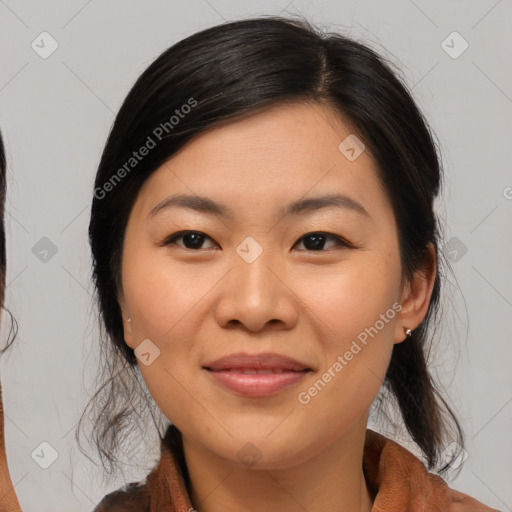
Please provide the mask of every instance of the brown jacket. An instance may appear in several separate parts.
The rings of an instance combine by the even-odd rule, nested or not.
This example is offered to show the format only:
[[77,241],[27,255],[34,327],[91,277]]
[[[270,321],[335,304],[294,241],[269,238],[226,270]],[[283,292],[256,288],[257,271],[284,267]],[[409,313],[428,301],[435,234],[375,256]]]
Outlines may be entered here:
[[0,512],[21,512],[21,511],[9,474],[6,457],[4,435],[4,420],[1,385],[0,383]]
[[[374,498],[372,512],[493,512],[493,510],[466,495],[450,489],[443,479],[438,476],[428,472],[421,461],[400,445],[371,430],[367,430],[363,462],[363,466],[368,485]],[[180,431],[170,426],[162,443],[162,452],[159,464],[149,475],[145,484],[129,484],[123,488],[105,496],[93,512],[190,512],[194,510],[190,502],[188,477],[181,447]]]

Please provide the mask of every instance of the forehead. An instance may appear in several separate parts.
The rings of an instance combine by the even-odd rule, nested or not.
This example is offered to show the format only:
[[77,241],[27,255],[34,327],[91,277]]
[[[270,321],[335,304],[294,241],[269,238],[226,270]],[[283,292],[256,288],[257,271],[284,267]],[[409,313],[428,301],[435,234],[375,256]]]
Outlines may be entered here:
[[221,202],[232,205],[234,210],[261,207],[275,203],[287,203],[302,197],[338,192],[346,194],[371,209],[390,208],[378,179],[375,163],[367,150],[361,152],[362,146],[354,146],[357,158],[347,158],[346,147],[360,139],[349,124],[341,116],[322,105],[303,102],[277,106],[216,127],[196,137],[150,176],[140,191],[136,207],[147,212],[170,193],[179,192],[211,197]]

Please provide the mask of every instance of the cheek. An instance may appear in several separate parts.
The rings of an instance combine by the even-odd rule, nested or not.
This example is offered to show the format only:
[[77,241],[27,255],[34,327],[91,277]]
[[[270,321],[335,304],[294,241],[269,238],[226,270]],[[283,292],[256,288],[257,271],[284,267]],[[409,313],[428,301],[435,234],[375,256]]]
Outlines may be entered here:
[[[324,340],[328,348],[343,352],[353,339],[360,337],[363,341],[369,330],[377,323],[377,329],[382,338],[392,334],[396,312],[392,307],[399,297],[400,267],[395,264],[396,258],[389,254],[381,256],[375,253],[362,254],[335,269],[327,268],[295,277],[294,291],[313,313],[317,327],[322,330],[319,340]],[[383,314],[384,321],[380,320]]]
[[352,424],[365,415],[378,393],[386,373],[394,344],[394,329],[396,310],[392,307],[395,303],[396,293],[392,280],[378,284],[370,275],[352,273],[324,283],[317,282],[327,293],[312,295],[309,305],[322,319],[315,324],[322,332],[317,336],[323,345],[323,361],[316,378],[300,389],[297,397],[298,407],[307,417],[312,429],[322,430],[326,443],[333,440]]
[[132,328],[138,343],[147,337],[161,343],[167,343],[168,338],[174,333],[190,330],[201,307],[200,301],[215,284],[218,279],[215,273],[206,272],[191,264],[171,264],[169,259],[164,256],[147,258],[134,256],[132,262],[128,259],[124,268],[123,290],[130,313],[137,321],[133,323]]
[[400,270],[393,255],[366,254],[335,272],[315,273],[314,280],[302,280],[303,288],[298,292],[313,313],[318,339],[323,345],[323,361],[317,380],[308,388],[302,389],[303,394],[299,402],[312,412],[317,421],[332,425],[334,429],[362,413],[370,406],[378,392],[386,373],[394,344],[394,334],[399,294]]
[[187,390],[193,390],[194,399],[202,401],[201,392],[194,384],[193,375],[190,369],[198,359],[197,334],[209,310],[203,306],[208,294],[224,273],[204,271],[192,264],[170,263],[169,258],[152,256],[147,258],[141,250],[138,254],[131,253],[123,263],[123,289],[126,303],[132,317],[131,325],[133,341],[135,346],[148,338],[159,349],[159,355],[148,366],[138,360],[138,365],[149,392],[164,415],[172,422],[176,422],[174,411],[181,411],[186,414],[191,408],[191,400]]

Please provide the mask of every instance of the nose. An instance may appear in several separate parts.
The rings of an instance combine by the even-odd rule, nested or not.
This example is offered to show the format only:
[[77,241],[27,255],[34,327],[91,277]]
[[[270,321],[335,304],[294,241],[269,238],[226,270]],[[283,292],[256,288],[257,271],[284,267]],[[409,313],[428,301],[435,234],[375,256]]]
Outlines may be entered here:
[[293,328],[298,318],[298,303],[297,298],[293,292],[293,283],[287,282],[283,264],[277,262],[278,255],[270,255],[271,251],[263,251],[256,260],[249,263],[235,253],[234,260],[234,266],[222,282],[220,293],[215,309],[215,317],[219,325],[224,328],[234,328],[242,326],[249,331],[258,332],[264,329],[280,330]]

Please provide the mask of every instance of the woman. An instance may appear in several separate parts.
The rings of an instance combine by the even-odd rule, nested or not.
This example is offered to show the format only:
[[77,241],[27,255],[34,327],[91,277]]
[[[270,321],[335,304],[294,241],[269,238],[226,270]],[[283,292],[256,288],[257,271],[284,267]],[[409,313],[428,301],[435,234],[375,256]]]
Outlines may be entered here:
[[[118,451],[148,407],[143,393],[137,393],[139,372],[160,413],[171,423],[162,438],[161,459],[144,484],[133,484],[104,498],[95,510],[179,511],[272,510],[387,511],[489,511],[488,507],[452,489],[428,468],[446,472],[452,462],[445,449],[449,443],[463,450],[462,432],[456,419],[433,385],[425,353],[438,308],[442,270],[438,225],[432,205],[442,183],[439,162],[431,132],[407,90],[381,58],[363,45],[337,34],[324,35],[306,22],[267,17],[228,23],[197,33],[166,50],[137,80],[115,120],[97,172],[89,231],[94,263],[94,276],[107,343],[104,362],[108,380],[92,402],[100,407],[93,435],[106,468],[118,468]],[[395,402],[410,436],[421,451],[423,462],[394,442],[366,428],[372,404]],[[141,427],[140,442],[149,435]]]
[[[3,408],[1,382],[0,383],[0,510],[3,512],[17,512],[21,510],[11,481],[8,469],[5,448]],[[4,211],[6,184],[6,163],[2,138],[0,133],[0,307],[3,308],[5,291],[6,253],[5,246],[4,215]],[[0,355],[3,350],[0,347]]]

